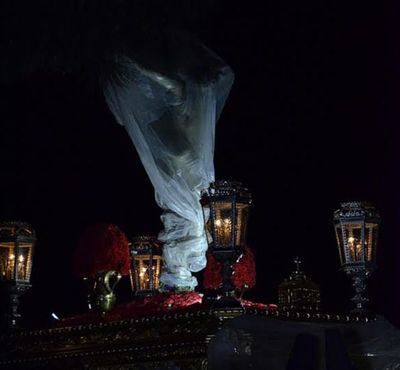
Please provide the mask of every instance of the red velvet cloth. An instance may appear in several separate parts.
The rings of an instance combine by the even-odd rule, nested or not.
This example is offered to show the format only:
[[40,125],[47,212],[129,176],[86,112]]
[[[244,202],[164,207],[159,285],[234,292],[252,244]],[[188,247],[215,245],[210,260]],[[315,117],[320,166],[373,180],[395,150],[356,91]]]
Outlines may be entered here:
[[98,272],[115,270],[119,272],[123,275],[129,275],[130,266],[129,242],[126,236],[117,226],[110,224],[98,224],[85,231],[78,241],[74,257],[74,273],[79,277],[92,277]]

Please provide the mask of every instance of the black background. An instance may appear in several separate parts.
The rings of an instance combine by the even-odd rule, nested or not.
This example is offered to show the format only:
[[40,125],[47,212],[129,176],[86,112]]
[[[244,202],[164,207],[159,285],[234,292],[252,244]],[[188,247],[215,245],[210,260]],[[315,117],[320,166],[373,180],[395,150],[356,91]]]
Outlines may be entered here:
[[[135,30],[125,26],[136,20],[153,22],[159,28],[172,24],[192,32],[224,59],[234,69],[236,81],[217,128],[215,167],[217,177],[241,180],[253,192],[254,204],[250,220],[248,240],[256,255],[258,285],[248,296],[263,302],[276,303],[277,285],[292,271],[294,255],[303,257],[305,271],[321,286],[324,308],[331,311],[346,311],[351,290],[349,282],[340,270],[332,224],[332,212],[342,200],[370,200],[381,210],[382,220],[377,270],[370,281],[370,293],[375,310],[400,324],[398,228],[399,218],[398,148],[398,41],[395,14],[398,9],[388,2],[377,2],[373,5],[321,0],[317,1],[276,1],[258,5],[254,2],[173,2],[169,5],[153,2],[135,7],[122,0],[107,6],[106,2],[76,1],[69,9],[43,2],[43,6],[17,2],[8,4],[2,13],[3,37],[0,143],[0,218],[7,220],[26,220],[34,225],[38,236],[32,278],[33,288],[25,299],[24,313],[33,323],[48,320],[52,311],[64,317],[84,308],[79,282],[71,274],[72,255],[78,237],[86,227],[100,221],[116,223],[129,235],[144,232],[157,233],[161,227],[152,187],[126,131],[115,122],[94,79],[99,51],[108,46],[120,31],[128,38]],[[109,34],[103,15],[112,12],[114,25],[122,24],[109,40],[101,36]],[[73,38],[80,41],[86,39],[75,48]],[[88,44],[96,46],[93,52],[84,46]],[[120,287],[127,294],[128,284]]]

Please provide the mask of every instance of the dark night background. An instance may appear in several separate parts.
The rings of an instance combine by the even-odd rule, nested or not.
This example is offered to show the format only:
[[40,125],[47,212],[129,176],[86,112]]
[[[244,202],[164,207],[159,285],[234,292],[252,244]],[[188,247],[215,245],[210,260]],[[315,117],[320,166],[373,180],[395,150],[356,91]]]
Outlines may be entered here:
[[133,43],[150,42],[142,34],[147,23],[161,30],[171,24],[192,32],[226,61],[234,69],[236,80],[217,129],[215,166],[217,178],[234,178],[242,181],[251,189],[254,199],[248,238],[257,258],[257,287],[248,297],[271,303],[277,302],[277,286],[292,269],[291,259],[296,255],[303,257],[305,270],[321,287],[324,307],[330,311],[345,311],[351,290],[349,281],[340,270],[331,218],[333,210],[344,200],[370,200],[381,210],[382,220],[377,270],[370,281],[370,293],[375,310],[400,325],[400,262],[398,229],[400,200],[398,189],[399,131],[398,127],[399,61],[396,20],[399,9],[387,2],[357,5],[347,1],[273,1],[258,6],[256,2],[188,1],[160,2],[75,0],[62,5],[57,2],[4,2],[1,6],[2,31],[0,157],[0,218],[4,220],[24,220],[32,223],[38,235],[32,276],[33,288],[25,300],[25,313],[33,323],[48,320],[52,311],[64,317],[84,308],[84,297],[79,293],[81,286],[71,273],[72,255],[78,237],[86,227],[100,221],[116,223],[129,235],[144,232],[157,233],[161,227],[152,187],[125,129],[117,124],[108,109],[96,79],[105,55],[124,39]]

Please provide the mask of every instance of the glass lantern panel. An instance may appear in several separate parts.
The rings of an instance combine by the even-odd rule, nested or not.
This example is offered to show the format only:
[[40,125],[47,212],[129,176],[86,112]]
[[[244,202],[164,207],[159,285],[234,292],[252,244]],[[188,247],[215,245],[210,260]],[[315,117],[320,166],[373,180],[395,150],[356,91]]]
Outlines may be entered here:
[[153,272],[153,289],[159,289],[159,280],[161,269],[161,263],[162,259],[161,256],[156,255],[158,256],[153,256],[153,268],[152,266]]
[[[134,257],[134,274],[136,275],[137,281],[134,277],[133,281],[135,282],[134,287],[135,291],[141,291],[157,289],[159,288],[159,279],[161,268],[161,256],[157,255],[149,256],[151,255],[140,255]],[[152,257],[152,265],[150,268],[150,260]],[[138,282],[136,285],[136,281]]]
[[341,264],[345,263],[346,259],[344,250],[345,246],[344,246],[342,229],[340,225],[337,225],[335,228],[337,241],[339,252],[339,253]]
[[236,232],[235,239],[235,245],[238,246],[245,247],[246,242],[247,224],[249,212],[249,204],[237,203],[236,208],[236,217],[235,234]]
[[378,236],[378,225],[374,223],[368,223],[366,224],[365,237],[365,260],[369,262],[371,262],[375,259],[377,242]]
[[148,256],[142,256],[138,257],[135,257],[136,265],[136,273],[138,277],[138,285],[137,290],[149,290],[150,288],[149,264],[149,260]]
[[347,262],[362,262],[362,223],[350,223],[348,224],[344,224],[345,229],[346,233],[346,241],[345,239],[346,244],[345,246],[347,250],[348,254],[348,260],[346,259]]
[[202,207],[203,213],[203,217],[205,221],[205,230],[208,244],[212,242],[213,238],[212,237],[213,233],[212,232],[212,221],[210,215],[210,207],[207,205],[203,205]]
[[14,244],[10,243],[3,243],[5,244],[0,244],[0,279],[3,280],[13,280],[14,278],[14,267],[15,261]]
[[214,223],[213,228],[214,228],[215,238],[214,242],[215,246],[220,247],[231,247],[234,240],[233,234],[232,219],[232,202],[216,202],[213,203],[215,215]]
[[16,275],[16,279],[22,281],[29,281],[30,277],[32,262],[31,257],[32,259],[32,249],[30,244],[20,244],[18,248],[18,250],[17,254],[15,258],[17,265]]

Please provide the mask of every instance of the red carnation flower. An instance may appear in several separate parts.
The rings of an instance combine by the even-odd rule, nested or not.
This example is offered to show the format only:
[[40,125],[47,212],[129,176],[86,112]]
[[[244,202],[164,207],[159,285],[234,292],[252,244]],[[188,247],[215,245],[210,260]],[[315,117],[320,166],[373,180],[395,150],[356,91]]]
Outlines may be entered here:
[[207,263],[206,267],[204,271],[204,276],[203,285],[205,289],[215,290],[220,288],[222,284],[222,269],[221,264],[217,261],[212,253],[207,252]]
[[92,277],[98,272],[115,270],[119,272],[123,275],[129,275],[130,264],[129,243],[126,236],[117,226],[110,224],[98,224],[86,230],[78,241],[74,257],[74,273],[80,277]]
[[256,282],[256,268],[255,264],[254,255],[252,251],[249,247],[245,247],[245,251],[238,261],[232,266],[234,271],[233,276],[232,274],[231,280],[232,284],[238,289],[249,289],[255,286]]
[[[254,257],[252,250],[247,246],[243,254],[236,263],[232,265],[233,270],[233,274],[231,278],[232,283],[236,289],[249,289],[255,286],[256,282],[256,269]],[[205,289],[217,290],[217,289],[221,288],[222,282],[222,268],[221,263],[217,261],[212,253],[208,252],[207,255],[207,265],[204,271],[204,279],[203,284]]]

